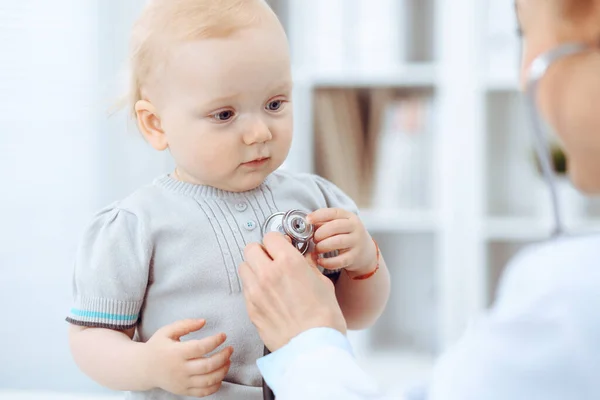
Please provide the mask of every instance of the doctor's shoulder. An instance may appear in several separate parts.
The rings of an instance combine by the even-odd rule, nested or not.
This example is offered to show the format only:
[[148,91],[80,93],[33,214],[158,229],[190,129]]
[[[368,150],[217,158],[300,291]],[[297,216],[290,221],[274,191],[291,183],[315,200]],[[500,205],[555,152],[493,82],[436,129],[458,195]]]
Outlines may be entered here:
[[600,232],[592,234],[576,236],[567,236],[542,242],[528,246],[518,253],[508,264],[498,286],[496,303],[504,308],[521,307],[527,304],[541,303],[545,299],[561,299],[565,302],[575,302],[588,297],[589,301],[600,300]]

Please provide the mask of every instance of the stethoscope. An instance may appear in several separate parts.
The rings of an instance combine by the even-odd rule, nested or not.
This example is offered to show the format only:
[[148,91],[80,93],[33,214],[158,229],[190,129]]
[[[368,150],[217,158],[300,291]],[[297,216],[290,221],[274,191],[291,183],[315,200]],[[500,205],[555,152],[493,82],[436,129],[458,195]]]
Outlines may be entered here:
[[[262,230],[263,236],[270,232],[278,232],[288,236],[291,240],[293,244],[303,256],[310,248],[315,229],[312,224],[308,223],[307,218],[308,214],[301,210],[293,209],[286,212],[277,212],[268,217],[263,225]],[[263,379],[263,400],[274,400],[275,397],[273,392]],[[264,356],[270,354],[269,350],[264,346]]]
[[277,212],[268,217],[263,226],[263,235],[269,232],[278,232],[287,236],[292,240],[292,244],[304,255],[309,250],[311,241],[314,233],[314,226],[307,221],[307,213],[303,211],[295,209],[293,209],[286,212]]
[[544,178],[550,190],[551,201],[553,214],[554,228],[551,236],[555,238],[566,234],[556,184],[556,176],[553,170],[552,165],[550,148],[540,112],[537,103],[539,84],[551,65],[557,61],[576,54],[590,50],[587,45],[579,43],[567,43],[554,48],[538,56],[532,63],[528,72],[525,95],[527,108],[534,135],[536,151],[540,162]]

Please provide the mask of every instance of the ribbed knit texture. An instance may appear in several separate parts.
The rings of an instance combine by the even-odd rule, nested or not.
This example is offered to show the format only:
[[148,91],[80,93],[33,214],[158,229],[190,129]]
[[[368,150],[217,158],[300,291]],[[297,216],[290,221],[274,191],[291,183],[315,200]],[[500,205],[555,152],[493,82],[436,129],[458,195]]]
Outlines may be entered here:
[[[67,318],[71,324],[118,329],[137,327],[137,340],[145,342],[161,327],[182,319],[203,318],[208,322],[201,331],[190,334],[181,340],[198,339],[222,332],[228,335],[227,344],[234,347],[230,371],[220,391],[207,399],[262,399],[261,378],[254,361],[263,355],[263,345],[247,314],[237,269],[243,259],[243,250],[248,243],[261,242],[263,236],[262,227],[268,217],[275,212],[299,209],[309,212],[323,207],[341,207],[357,213],[355,203],[331,183],[314,175],[290,173],[279,171],[272,174],[256,189],[241,193],[226,192],[215,188],[177,181],[166,175],[158,178],[151,184],[140,189],[125,199],[108,206],[97,214],[85,233],[77,256],[73,280],[74,304]],[[176,400],[186,399],[158,390],[129,394],[128,399]]]

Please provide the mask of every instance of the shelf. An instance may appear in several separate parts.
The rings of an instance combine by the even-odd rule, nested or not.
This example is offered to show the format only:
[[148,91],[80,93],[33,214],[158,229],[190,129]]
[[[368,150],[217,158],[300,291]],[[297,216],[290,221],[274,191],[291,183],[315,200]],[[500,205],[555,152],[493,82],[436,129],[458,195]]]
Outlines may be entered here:
[[518,78],[514,77],[511,78],[507,77],[502,78],[488,78],[486,81],[486,88],[488,91],[503,92],[516,92],[520,91],[519,83]]
[[494,241],[528,241],[541,240],[549,237],[552,229],[552,225],[544,222],[536,218],[520,217],[495,217],[487,219],[486,228],[486,239]]
[[[495,217],[487,219],[486,228],[486,237],[488,241],[505,241],[509,242],[538,241],[548,239],[552,231],[553,226],[550,221],[543,221],[537,218],[529,217]],[[600,232],[600,219],[593,219],[577,224],[567,224],[567,231],[574,233],[581,233]]]
[[359,364],[370,376],[374,377],[381,386],[386,390],[386,394],[392,398],[403,398],[407,391],[423,386],[429,380],[433,367],[435,359],[432,355],[425,354],[408,350],[404,351],[394,350],[385,352],[375,352],[366,357],[359,360]]
[[434,64],[428,63],[416,63],[412,64],[404,64],[393,67],[387,67],[379,69],[375,68],[355,68],[335,69],[324,71],[309,71],[297,70],[294,74],[295,80],[309,85],[315,87],[405,87],[409,88],[432,87],[436,85],[436,69]]
[[411,233],[434,233],[439,227],[438,219],[433,211],[421,211],[370,209],[362,209],[359,213],[361,219],[368,230],[378,232]]

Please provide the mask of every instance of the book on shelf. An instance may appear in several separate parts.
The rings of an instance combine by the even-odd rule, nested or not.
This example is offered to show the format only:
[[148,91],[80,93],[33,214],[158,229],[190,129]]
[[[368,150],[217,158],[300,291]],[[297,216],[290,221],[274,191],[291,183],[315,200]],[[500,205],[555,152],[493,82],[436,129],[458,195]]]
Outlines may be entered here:
[[378,155],[378,145],[381,139],[381,134],[385,121],[385,115],[388,105],[395,97],[396,90],[392,88],[379,88],[370,90],[367,98],[368,104],[368,121],[365,127],[364,167],[363,185],[366,198],[365,203],[368,207],[373,207],[373,198],[372,194],[375,186],[375,178]]
[[315,91],[314,98],[315,161],[317,173],[333,182],[355,200],[359,207],[366,208],[417,210],[421,211],[431,208],[432,143],[431,108],[430,100],[419,96],[397,97],[395,89],[377,89],[365,90],[355,89],[323,88]]
[[432,148],[431,105],[429,99],[413,96],[396,99],[388,103],[386,108],[375,155],[374,184],[372,195],[372,206],[380,209],[426,210],[431,208],[432,160]]
[[361,150],[364,146],[362,138],[363,124],[361,117],[358,95],[355,91],[340,89],[320,89],[315,92],[315,160],[317,172],[324,177],[335,183],[361,206],[363,202],[361,190],[362,174],[362,157]]

